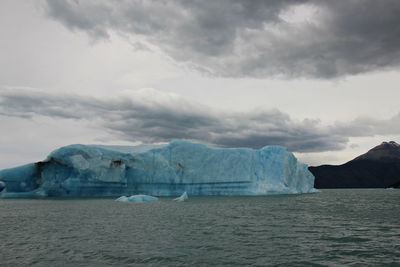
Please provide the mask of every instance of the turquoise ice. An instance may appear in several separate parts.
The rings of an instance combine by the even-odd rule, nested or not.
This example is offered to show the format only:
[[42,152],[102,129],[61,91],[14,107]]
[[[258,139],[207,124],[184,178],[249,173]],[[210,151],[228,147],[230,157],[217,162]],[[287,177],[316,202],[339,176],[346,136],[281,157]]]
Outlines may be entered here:
[[115,196],[143,194],[157,196],[178,196],[185,192],[191,196],[210,195],[250,195],[291,194],[315,192],[313,175],[309,172],[306,165],[297,161],[294,155],[283,147],[277,146],[268,146],[258,150],[243,148],[212,148],[202,144],[198,144],[185,141],[173,141],[167,145],[161,146],[143,145],[134,147],[118,146],[72,145],[60,148],[54,151],[43,161],[0,171],[0,179],[5,185],[5,189],[0,193],[2,197],[71,196]]

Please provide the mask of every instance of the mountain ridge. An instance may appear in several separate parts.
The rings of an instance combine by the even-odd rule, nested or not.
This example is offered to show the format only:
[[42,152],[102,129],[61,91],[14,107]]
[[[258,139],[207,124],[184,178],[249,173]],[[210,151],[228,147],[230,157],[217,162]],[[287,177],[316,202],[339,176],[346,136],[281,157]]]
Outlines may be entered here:
[[388,141],[390,142],[383,142],[379,145],[371,149],[367,152],[353,159],[354,160],[366,160],[364,159],[372,160],[391,161],[396,160],[400,160],[400,145],[393,141]]
[[367,152],[341,165],[323,165],[309,168],[315,177],[315,188],[375,188],[400,187],[400,145],[394,141],[390,141],[388,142],[383,142],[379,145],[371,149]]

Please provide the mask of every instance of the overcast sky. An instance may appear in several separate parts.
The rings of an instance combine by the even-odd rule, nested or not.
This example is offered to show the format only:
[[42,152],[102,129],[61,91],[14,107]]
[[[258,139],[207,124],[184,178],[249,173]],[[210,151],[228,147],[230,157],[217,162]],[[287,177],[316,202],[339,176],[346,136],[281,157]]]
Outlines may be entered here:
[[53,149],[73,143],[134,145],[141,143],[162,143],[177,139],[184,139],[220,147],[243,147],[260,148],[267,145],[283,145],[302,161],[310,165],[329,164],[342,164],[385,140],[400,142],[400,2],[396,0],[282,1],[197,0],[189,1],[112,1],[2,0],[0,10],[0,168],[7,168],[44,159]]

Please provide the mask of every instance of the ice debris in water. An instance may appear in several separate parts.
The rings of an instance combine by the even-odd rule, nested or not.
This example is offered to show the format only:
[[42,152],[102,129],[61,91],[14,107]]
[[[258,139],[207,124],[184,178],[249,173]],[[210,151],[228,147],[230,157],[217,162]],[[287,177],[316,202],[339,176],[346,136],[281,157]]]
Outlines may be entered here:
[[184,192],[180,197],[173,199],[174,201],[178,202],[182,202],[188,199],[188,197],[187,192]]
[[118,202],[151,202],[158,201],[158,198],[156,197],[151,196],[147,195],[133,195],[129,197],[125,196],[122,196],[115,200]]
[[244,148],[213,148],[202,144],[198,144],[185,141],[175,141],[163,146],[144,145],[137,147],[83,145],[71,145],[55,150],[43,161],[0,171],[0,181],[5,182],[5,189],[0,193],[0,197],[43,197],[47,196],[56,197],[99,197],[144,194],[155,196],[175,196],[185,192],[191,196],[210,195],[258,195],[310,193],[315,192],[314,185],[314,177],[305,164],[298,162],[294,155],[283,147],[277,146],[267,146],[259,150]]

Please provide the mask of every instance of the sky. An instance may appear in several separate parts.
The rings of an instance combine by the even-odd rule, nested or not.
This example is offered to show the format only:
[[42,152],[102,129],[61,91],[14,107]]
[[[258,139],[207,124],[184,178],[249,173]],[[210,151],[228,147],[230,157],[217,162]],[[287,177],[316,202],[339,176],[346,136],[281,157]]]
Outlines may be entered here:
[[384,141],[400,141],[400,2],[395,0],[362,0],[316,1],[309,0],[261,1],[222,0],[218,1],[190,0],[149,1],[57,0],[1,0],[0,5],[0,169],[42,160],[53,150],[61,146],[72,144],[136,145],[142,143],[165,143],[178,138],[207,144],[216,147],[246,147],[258,149],[268,145],[281,145],[294,153],[299,160],[312,166],[323,164],[343,164]]

